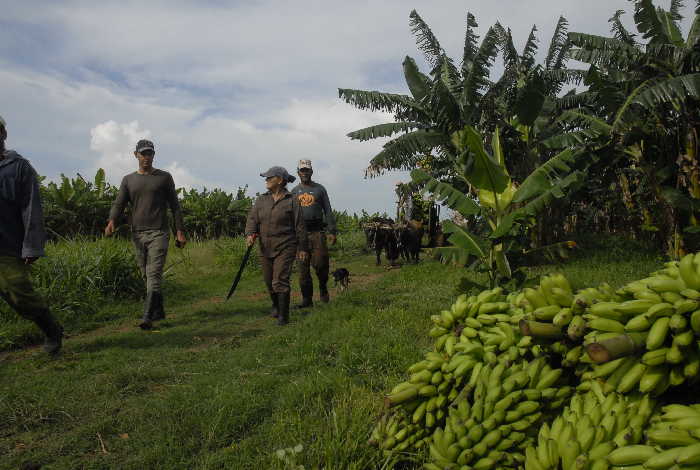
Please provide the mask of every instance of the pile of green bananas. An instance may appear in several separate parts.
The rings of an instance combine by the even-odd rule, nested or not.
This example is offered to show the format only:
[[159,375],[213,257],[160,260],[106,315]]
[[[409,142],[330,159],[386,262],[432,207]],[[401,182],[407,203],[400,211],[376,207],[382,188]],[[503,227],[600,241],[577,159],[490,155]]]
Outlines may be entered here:
[[653,417],[651,421],[652,426],[646,433],[646,445],[634,445],[622,446],[610,453],[607,458],[609,465],[616,467],[624,466],[625,469],[634,470],[697,469],[700,464],[700,405],[694,405],[688,406],[673,404],[662,407],[662,413]]
[[[506,296],[500,288],[482,291],[478,296],[459,296],[451,308],[431,317],[434,325],[429,334],[435,339],[435,350],[426,353],[424,359],[408,367],[409,380],[396,385],[384,400],[389,411],[373,429],[370,442],[388,452],[399,452],[430,447],[432,455],[451,457],[453,462],[461,455],[464,461],[467,457],[467,451],[481,442],[467,442],[461,432],[474,424],[485,424],[489,441],[496,435],[487,427],[508,425],[517,428],[532,424],[543,415],[534,413],[525,413],[539,398],[548,403],[542,410],[556,409],[562,407],[572,390],[571,386],[556,390],[553,385],[565,385],[562,369],[552,369],[545,359],[547,351],[543,346],[534,344],[532,337],[522,335],[517,325],[524,315],[515,305],[519,293]],[[459,396],[462,411],[468,406],[469,416],[458,422],[456,403]],[[434,445],[435,436],[448,435],[447,441],[437,438],[437,442],[449,442],[450,451]],[[522,415],[517,420],[515,409],[520,406],[517,412]],[[457,437],[456,442],[450,442],[449,436]],[[487,382],[498,386],[486,388]],[[461,443],[458,454],[452,455]],[[504,438],[504,428],[499,433]]]
[[573,391],[571,386],[560,386],[563,370],[551,368],[543,357],[530,361],[522,361],[511,364],[507,359],[499,361],[494,367],[488,364],[474,370],[469,382],[449,411],[445,426],[435,429],[429,449],[433,462],[425,467],[430,470],[452,468],[456,465],[465,466],[480,470],[488,470],[494,468],[516,468],[523,465],[525,459],[524,452],[535,441],[533,431],[541,424],[547,412],[560,409],[568,400]]
[[[660,469],[658,461],[625,463],[635,448],[650,459],[680,447],[687,448],[682,459],[674,457],[673,465],[683,468],[700,464],[692,454],[700,443],[700,431],[691,432],[691,420],[682,420],[667,412],[653,419],[654,426],[643,443],[643,434],[656,402],[670,387],[695,382],[700,375],[700,255],[688,255],[679,262],[667,263],[661,271],[616,290],[605,284],[575,292],[562,274],[543,276],[538,286],[507,294],[499,287],[470,296],[460,295],[449,309],[431,317],[433,324],[429,334],[434,340],[434,349],[408,368],[408,380],[397,385],[385,399],[385,411],[372,432],[371,443],[389,453],[428,457],[427,470],[518,468],[529,470],[545,470],[550,468],[600,470],[644,464],[650,470]],[[700,408],[686,406],[688,416],[698,420],[696,428],[700,430]]]
[[574,469],[607,470],[610,465],[607,459],[609,454],[617,449],[637,444],[643,440],[643,431],[653,413],[655,402],[646,395],[633,395],[625,396],[616,392],[605,394],[600,390],[593,390],[585,393],[573,395],[569,405],[550,424],[546,423],[539,428],[537,446],[526,448],[525,470]]

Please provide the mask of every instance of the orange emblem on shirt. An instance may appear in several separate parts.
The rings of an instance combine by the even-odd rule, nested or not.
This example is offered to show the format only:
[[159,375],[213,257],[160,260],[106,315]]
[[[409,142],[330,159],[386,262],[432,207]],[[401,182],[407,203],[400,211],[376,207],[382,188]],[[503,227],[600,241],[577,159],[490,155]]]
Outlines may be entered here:
[[307,193],[301,193],[303,194],[299,194],[298,198],[299,202],[302,207],[308,207],[312,206],[315,202],[315,198],[313,194]]

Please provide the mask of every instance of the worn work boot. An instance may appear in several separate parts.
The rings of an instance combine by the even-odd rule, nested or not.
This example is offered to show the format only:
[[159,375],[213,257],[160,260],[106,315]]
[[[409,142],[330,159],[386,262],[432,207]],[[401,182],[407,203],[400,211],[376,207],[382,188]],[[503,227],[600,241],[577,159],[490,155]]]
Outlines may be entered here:
[[158,292],[153,292],[153,308],[152,313],[153,311],[152,320],[154,321],[163,320],[166,316],[164,311],[163,298],[162,293]]
[[329,294],[326,283],[321,283],[319,286],[320,296],[320,300],[324,303],[329,303],[330,297],[329,299]]
[[50,355],[56,355],[60,350],[62,346],[63,328],[55,319],[48,309],[42,311],[36,320],[36,324],[44,333],[46,337],[43,347],[43,350]]
[[279,316],[279,309],[278,294],[276,293],[272,293],[271,292],[270,297],[272,301],[272,307],[270,311],[270,316],[273,318],[278,318]]
[[296,305],[295,308],[300,309],[309,308],[313,306],[313,285],[309,286],[301,286],[302,299],[301,303]]
[[142,320],[139,324],[139,327],[143,330],[149,330],[153,327],[152,323],[154,319],[154,309],[156,300],[153,293],[148,293],[145,300],[144,305],[144,311]]
[[278,325],[284,325],[288,324],[289,320],[290,292],[284,293],[278,293],[277,295],[279,303],[278,304],[279,312],[278,321]]

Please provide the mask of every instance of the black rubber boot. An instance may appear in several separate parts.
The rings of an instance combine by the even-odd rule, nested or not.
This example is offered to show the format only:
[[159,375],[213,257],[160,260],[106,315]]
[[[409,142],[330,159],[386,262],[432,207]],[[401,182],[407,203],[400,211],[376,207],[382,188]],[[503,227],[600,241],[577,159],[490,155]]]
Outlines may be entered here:
[[144,305],[144,311],[142,320],[139,325],[140,328],[144,330],[148,330],[154,327],[152,323],[154,319],[154,310],[155,302],[154,293],[148,293],[145,300]]
[[295,306],[295,308],[300,309],[308,308],[313,307],[313,284],[309,285],[302,285],[301,287],[302,299],[301,303]]
[[270,311],[270,316],[274,318],[278,318],[279,316],[279,307],[278,294],[276,293],[270,293],[270,297],[272,302],[272,307]]
[[329,293],[327,287],[327,283],[320,283],[319,286],[320,296],[320,300],[324,303],[328,303],[330,299],[329,297]]
[[38,327],[43,331],[46,336],[43,348],[45,352],[51,355],[56,355],[60,350],[62,346],[63,329],[47,308],[40,312],[35,321]]
[[163,297],[162,293],[158,292],[153,292],[153,308],[152,313],[153,311],[152,320],[155,321],[166,319],[166,315],[164,310]]
[[278,300],[279,312],[278,321],[278,325],[285,325],[289,323],[289,319],[290,295],[289,291],[285,293],[277,293]]

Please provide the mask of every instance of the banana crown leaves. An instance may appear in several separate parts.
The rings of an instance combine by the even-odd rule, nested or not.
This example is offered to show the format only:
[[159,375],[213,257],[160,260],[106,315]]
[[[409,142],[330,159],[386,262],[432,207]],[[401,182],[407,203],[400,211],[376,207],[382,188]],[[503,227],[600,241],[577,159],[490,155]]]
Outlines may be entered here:
[[452,142],[460,153],[460,159],[463,165],[464,178],[473,186],[479,190],[486,190],[498,193],[503,192],[509,183],[510,179],[505,170],[496,159],[486,153],[481,136],[473,127],[467,126],[463,130],[455,132],[452,136]]
[[480,190],[478,193],[481,205],[496,210],[496,200],[498,203],[498,208],[502,211],[506,210],[510,205],[517,190],[513,182],[510,180],[504,192],[496,193],[486,190]]

